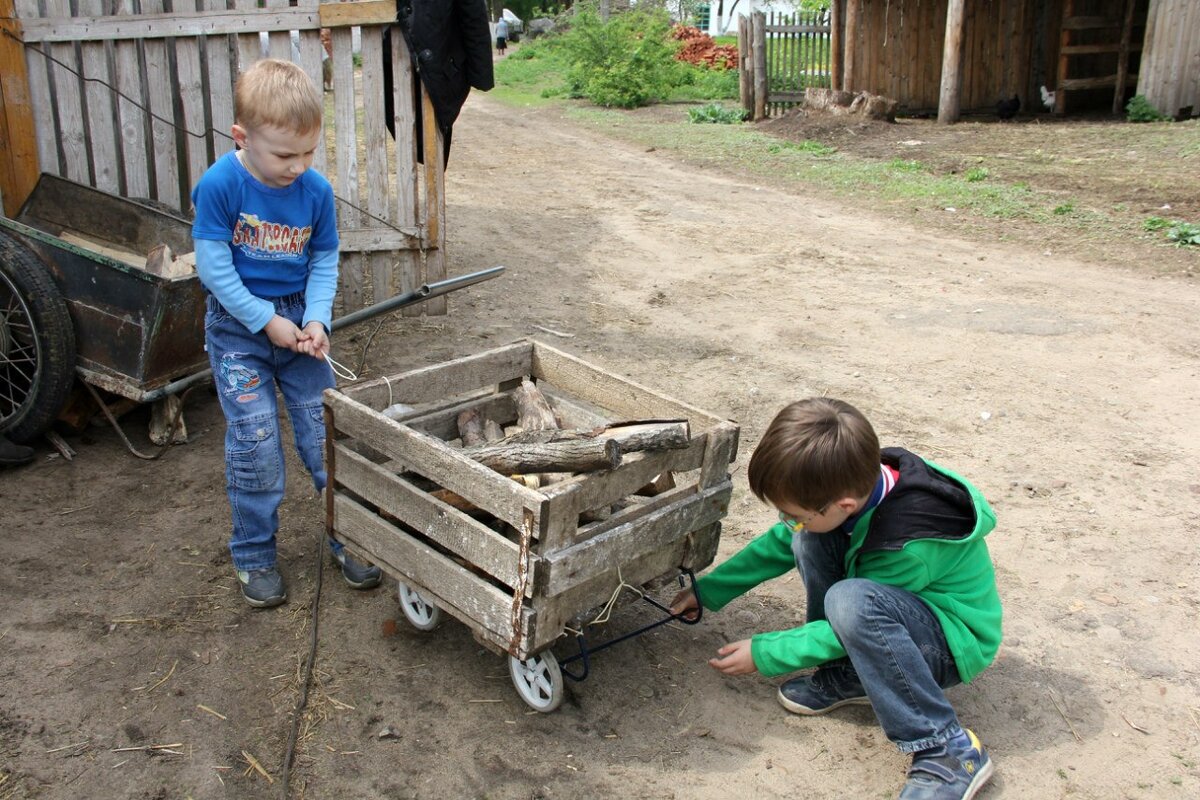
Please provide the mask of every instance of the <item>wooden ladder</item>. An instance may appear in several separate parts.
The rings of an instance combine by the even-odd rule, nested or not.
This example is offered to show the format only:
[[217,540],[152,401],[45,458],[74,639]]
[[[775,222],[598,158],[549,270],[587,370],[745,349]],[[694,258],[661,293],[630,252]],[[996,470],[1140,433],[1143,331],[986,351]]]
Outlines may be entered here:
[[[1066,111],[1066,92],[1099,89],[1112,87],[1114,91],[1112,112],[1120,115],[1125,91],[1128,87],[1137,85],[1137,75],[1129,72],[1130,53],[1141,50],[1141,43],[1132,41],[1136,0],[1125,0],[1124,19],[1098,16],[1078,16],[1074,13],[1076,0],[1064,0],[1054,114],[1061,115]],[[1086,56],[1115,53],[1117,57],[1117,74],[1098,76],[1071,75],[1072,57]],[[1073,43],[1073,33],[1089,30],[1120,31],[1119,41],[1102,43],[1082,44]]]

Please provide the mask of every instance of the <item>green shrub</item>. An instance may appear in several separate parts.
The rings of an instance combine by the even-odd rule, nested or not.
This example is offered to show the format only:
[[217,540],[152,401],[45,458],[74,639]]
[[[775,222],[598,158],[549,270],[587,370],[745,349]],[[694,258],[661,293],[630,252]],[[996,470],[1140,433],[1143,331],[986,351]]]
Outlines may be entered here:
[[1135,96],[1126,104],[1127,120],[1134,123],[1170,121],[1170,117],[1160,112],[1149,103],[1145,96],[1140,94]]
[[672,100],[692,100],[699,101],[736,99],[739,95],[738,71],[734,70],[715,70],[681,63],[676,75],[675,85],[670,94]]
[[901,172],[919,172],[925,170],[925,166],[921,161],[900,159],[896,158],[888,162],[888,167],[893,170]]
[[980,182],[986,180],[989,176],[989,172],[986,168],[978,167],[968,169],[965,175],[965,180],[968,182]]
[[1176,223],[1165,218],[1157,216],[1152,216],[1143,221],[1143,230],[1150,232],[1158,231],[1170,227]]
[[1190,223],[1180,222],[1174,225],[1166,234],[1167,239],[1179,247],[1186,246],[1200,246],[1200,225]]
[[1075,205],[1073,201],[1069,201],[1055,207],[1053,210],[1053,215],[1064,216],[1070,214],[1075,211]]
[[701,107],[688,109],[688,116],[691,123],[735,124],[744,122],[749,113],[743,109],[731,109],[723,107],[717,103],[711,103]]
[[567,81],[570,95],[585,98],[601,106],[628,108],[644,105],[667,96],[679,73],[678,63],[673,57],[678,44],[668,38],[671,23],[665,12],[636,10],[611,16],[607,22],[602,21],[594,6],[580,4],[570,29],[562,38],[563,55],[568,64]]

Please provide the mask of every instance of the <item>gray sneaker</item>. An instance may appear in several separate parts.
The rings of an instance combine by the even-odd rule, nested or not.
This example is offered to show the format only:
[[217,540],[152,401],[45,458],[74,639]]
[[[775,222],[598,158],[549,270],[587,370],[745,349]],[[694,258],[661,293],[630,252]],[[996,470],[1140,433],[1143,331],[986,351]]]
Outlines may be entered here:
[[356,590],[368,590],[376,587],[382,582],[382,572],[379,567],[360,563],[353,559],[342,550],[334,554],[334,558],[341,568],[342,575],[347,584]]
[[285,602],[287,598],[285,584],[282,576],[274,566],[269,568],[245,571],[241,570],[236,573],[243,597],[249,605],[258,608],[265,608],[277,606]]

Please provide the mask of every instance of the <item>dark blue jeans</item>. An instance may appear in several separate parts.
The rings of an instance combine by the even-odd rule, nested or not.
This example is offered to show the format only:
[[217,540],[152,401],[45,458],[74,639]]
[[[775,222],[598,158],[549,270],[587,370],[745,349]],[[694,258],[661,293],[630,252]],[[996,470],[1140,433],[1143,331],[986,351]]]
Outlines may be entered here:
[[[221,407],[227,422],[225,445],[227,492],[232,510],[232,532],[229,547],[236,570],[252,570],[273,567],[276,562],[275,534],[278,528],[278,508],[284,495],[285,477],[276,388],[282,393],[293,429],[296,448],[318,491],[325,489],[326,473],[323,464],[325,433],[322,404],[322,391],[336,385],[330,365],[321,359],[273,346],[264,330],[253,334],[209,295],[205,319],[206,345]],[[305,309],[302,292],[274,300],[277,313],[299,326]]]
[[961,682],[938,619],[917,594],[862,578],[846,578],[845,559],[851,538],[840,531],[818,534],[805,531],[793,535],[793,549],[807,594],[807,621],[827,620],[846,650],[849,659],[821,666],[845,692],[861,690],[867,696],[886,735],[904,752],[915,752],[941,744],[960,728],[958,719],[942,690]]

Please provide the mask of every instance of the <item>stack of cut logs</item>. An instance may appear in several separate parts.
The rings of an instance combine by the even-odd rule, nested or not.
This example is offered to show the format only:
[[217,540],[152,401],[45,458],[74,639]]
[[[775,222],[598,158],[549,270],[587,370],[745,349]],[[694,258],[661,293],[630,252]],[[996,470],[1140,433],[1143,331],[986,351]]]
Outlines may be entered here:
[[[457,423],[465,455],[533,489],[568,479],[576,474],[617,468],[626,453],[687,448],[691,442],[688,420],[639,420],[613,423],[590,429],[562,429],[548,400],[532,381],[527,378],[512,392],[517,411],[516,425],[505,430],[494,420],[484,418],[479,409],[468,410],[458,416]],[[637,493],[642,496],[652,496],[675,486],[671,474],[667,471]],[[432,493],[439,499],[464,511],[475,511],[474,506],[449,490],[441,489]],[[581,523],[606,518],[614,508],[592,509],[581,517]]]

